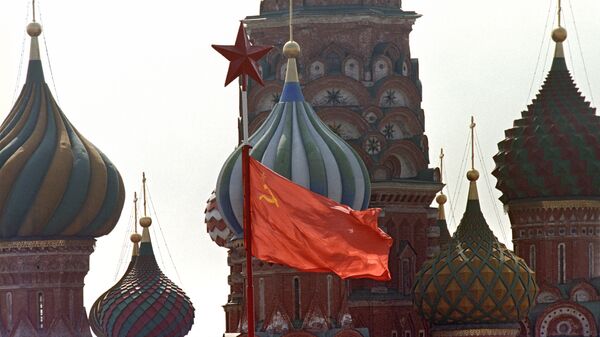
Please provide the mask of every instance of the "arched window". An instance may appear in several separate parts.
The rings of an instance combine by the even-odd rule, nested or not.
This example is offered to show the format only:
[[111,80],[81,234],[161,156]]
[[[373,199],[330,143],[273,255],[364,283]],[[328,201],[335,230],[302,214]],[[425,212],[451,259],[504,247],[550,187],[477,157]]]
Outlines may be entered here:
[[330,74],[337,74],[341,72],[341,60],[340,56],[336,53],[335,52],[331,52],[326,56],[327,72]]
[[42,292],[39,292],[38,295],[38,327],[39,329],[43,329],[44,327],[44,296]]
[[265,283],[264,278],[260,278],[259,281],[259,320],[264,321],[266,316],[265,311]]
[[560,243],[559,245],[558,243],[558,284],[562,284],[566,283],[566,258],[565,245],[564,243]]
[[588,256],[589,272],[589,276],[590,278],[594,277],[594,247],[593,243],[589,243],[588,248]]
[[294,301],[294,320],[300,320],[301,318],[301,295],[300,280],[298,277],[294,277],[293,281]]
[[6,296],[7,317],[7,322],[9,327],[12,327],[13,306],[13,302],[12,293],[7,291]]
[[327,317],[331,317],[332,307],[333,293],[332,295],[333,287],[333,276],[331,275],[327,275]]
[[535,245],[531,244],[529,248],[529,266],[534,272],[536,269],[536,249]]

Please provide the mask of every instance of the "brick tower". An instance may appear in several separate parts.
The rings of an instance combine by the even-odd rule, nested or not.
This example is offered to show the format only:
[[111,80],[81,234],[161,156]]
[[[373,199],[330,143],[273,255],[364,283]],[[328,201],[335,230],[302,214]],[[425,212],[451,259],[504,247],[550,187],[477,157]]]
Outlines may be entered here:
[[563,43],[567,37],[567,31],[560,26],[559,16],[559,26],[551,35],[557,46],[551,68],[539,93],[510,129],[505,131],[506,138],[498,144],[499,152],[494,157],[496,167],[493,173],[498,178],[497,187],[503,194],[501,200],[508,211],[512,227],[515,252],[522,256],[536,273],[541,289],[529,322],[529,330],[533,336],[598,336],[600,317],[600,276],[600,180],[598,173],[600,166],[600,120],[595,111],[580,93],[569,72],[563,50]]
[[[410,58],[409,35],[419,14],[402,10],[400,2],[338,0],[334,1],[294,1],[294,39],[303,49],[297,61],[299,81],[304,98],[314,109],[321,120],[340,138],[350,145],[366,167],[371,190],[368,206],[383,208],[380,226],[395,239],[390,255],[391,282],[378,282],[364,279],[344,281],[334,275],[297,272],[288,268],[255,261],[255,290],[257,327],[259,334],[273,332],[286,336],[424,336],[427,329],[412,307],[412,286],[416,272],[431,253],[429,242],[437,242],[436,211],[428,207],[442,186],[438,181],[438,170],[429,169],[427,138],[424,134],[424,113],[421,107],[421,85],[418,74],[418,60]],[[287,65],[282,49],[288,38],[288,1],[263,0],[259,14],[245,19],[252,43],[276,46],[260,63],[265,87],[250,83],[248,96],[251,133],[264,131],[260,127],[281,102]],[[231,269],[229,281],[231,291],[225,307],[227,332],[245,331],[244,297],[244,253],[235,231],[229,226],[217,199],[213,196],[209,201],[206,213],[208,232],[216,243],[229,249],[228,263]]]
[[0,336],[21,337],[79,337],[91,335],[83,304],[84,279],[89,269],[89,257],[94,248],[95,238],[109,233],[115,226],[122,210],[124,198],[124,187],[119,173],[110,160],[74,128],[55,101],[45,81],[39,52],[38,37],[42,32],[41,26],[34,21],[26,29],[32,41],[26,82],[11,112],[0,126]]

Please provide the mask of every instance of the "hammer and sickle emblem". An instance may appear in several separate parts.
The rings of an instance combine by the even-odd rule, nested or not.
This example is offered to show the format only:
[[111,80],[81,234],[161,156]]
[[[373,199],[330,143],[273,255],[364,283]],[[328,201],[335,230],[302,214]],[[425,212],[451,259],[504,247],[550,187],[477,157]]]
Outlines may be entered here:
[[259,196],[259,200],[265,201],[270,204],[274,204],[275,206],[279,208],[279,204],[277,199],[267,184],[263,184],[263,189],[269,194],[262,194]]

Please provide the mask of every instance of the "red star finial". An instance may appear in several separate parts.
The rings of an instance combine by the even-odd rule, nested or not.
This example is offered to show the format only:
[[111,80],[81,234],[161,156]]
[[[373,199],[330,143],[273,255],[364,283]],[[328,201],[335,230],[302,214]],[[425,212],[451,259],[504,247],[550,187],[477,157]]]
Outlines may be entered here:
[[236,78],[242,75],[242,85],[244,91],[245,89],[247,76],[253,79],[261,85],[265,85],[259,73],[258,66],[256,62],[270,51],[274,47],[270,46],[252,46],[249,41],[242,22],[241,21],[236,40],[235,45],[231,46],[219,45],[212,45],[212,47],[230,61],[229,67],[225,83],[225,87]]

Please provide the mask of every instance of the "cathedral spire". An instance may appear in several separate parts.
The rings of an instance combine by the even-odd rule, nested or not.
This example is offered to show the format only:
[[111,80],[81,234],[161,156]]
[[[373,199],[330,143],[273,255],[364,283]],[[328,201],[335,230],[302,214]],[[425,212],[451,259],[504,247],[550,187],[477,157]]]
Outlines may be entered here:
[[137,203],[138,199],[137,196],[137,192],[134,192],[134,233],[131,234],[130,239],[132,241],[133,245],[133,249],[132,256],[136,257],[137,256],[139,255],[139,242],[141,241],[142,237],[138,232],[137,227],[138,218],[137,207]]
[[[142,237],[136,233],[131,235],[134,245],[140,242],[139,254],[132,256],[129,266],[119,281],[97,299],[90,311],[90,326],[97,336],[112,337],[156,337],[163,336],[182,337],[188,334],[194,322],[194,306],[183,290],[170,280],[161,270],[156,261],[149,232],[152,221],[147,212],[147,198],[146,177],[143,173],[143,198],[144,216],[139,219],[139,224],[143,229]],[[134,198],[137,202],[137,194]]]
[[470,130],[471,128],[471,170],[467,172],[467,177],[470,182],[468,196],[468,200],[478,200],[478,194],[476,182],[479,177],[479,173],[474,167],[475,148],[474,137],[474,131],[476,124],[474,121],[473,115],[471,118]]
[[551,36],[554,42],[556,42],[555,54],[554,57],[555,61],[553,63],[553,69],[556,63],[556,59],[564,59],[564,52],[562,43],[566,40],[567,36],[567,32],[565,28],[563,28],[561,24],[562,10],[561,0],[558,0],[558,8],[557,12],[558,22],[558,28],[554,29]]
[[299,56],[301,51],[300,45],[293,40],[293,7],[292,0],[290,0],[289,7],[289,41],[283,46],[283,54],[288,57],[288,61],[286,70],[285,83],[282,95],[280,101],[282,102],[303,101],[304,99],[299,83],[299,79],[296,60]]

